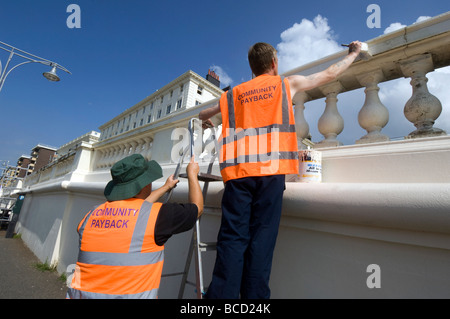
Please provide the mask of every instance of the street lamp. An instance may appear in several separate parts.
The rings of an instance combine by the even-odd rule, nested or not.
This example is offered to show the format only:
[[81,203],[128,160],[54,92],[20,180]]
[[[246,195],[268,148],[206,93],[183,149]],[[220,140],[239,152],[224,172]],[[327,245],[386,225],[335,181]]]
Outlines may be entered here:
[[51,81],[56,81],[54,82],[60,81],[60,78],[57,76],[56,71],[56,66],[53,66],[51,71],[48,72],[44,72],[43,75],[46,78]]
[[[16,68],[22,65],[30,63],[39,63],[50,66],[52,68],[50,71],[42,73],[44,77],[51,81],[60,81],[60,79],[56,73],[57,68],[62,70],[70,74],[72,73],[60,65],[56,63],[29,53],[2,42],[0,40],[0,49],[4,50],[10,53],[9,57],[3,70],[0,62],[0,92],[2,89],[5,81],[10,72]],[[14,55],[16,55],[28,61],[17,64],[8,70],[9,65]]]

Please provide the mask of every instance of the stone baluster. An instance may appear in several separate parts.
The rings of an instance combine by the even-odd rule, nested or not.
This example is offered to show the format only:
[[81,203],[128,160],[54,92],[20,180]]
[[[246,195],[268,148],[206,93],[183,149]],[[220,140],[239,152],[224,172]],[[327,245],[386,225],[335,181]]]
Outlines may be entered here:
[[326,105],[325,110],[318,122],[318,126],[319,132],[326,138],[315,145],[318,147],[324,147],[339,146],[343,144],[337,140],[337,136],[341,133],[344,127],[344,121],[342,117],[339,113],[337,107],[337,96],[343,89],[342,85],[337,81],[325,85],[320,88],[322,92],[326,97]]
[[108,161],[110,154],[110,149],[103,149],[103,154],[100,165],[101,168],[106,168],[108,165]]
[[119,159],[120,161],[121,151],[121,146],[115,145],[114,147],[113,145],[113,150],[112,155],[109,162],[109,166],[111,166],[115,164]]
[[309,133],[309,126],[304,116],[305,103],[310,100],[310,96],[305,92],[300,92],[295,94],[292,100],[295,105],[294,108],[295,125],[297,137],[298,144],[298,148],[300,149],[304,148],[303,144],[300,142],[304,139],[308,137]]
[[378,93],[379,90],[378,83],[383,80],[384,76],[380,68],[356,76],[360,84],[365,87],[365,102],[358,115],[358,121],[361,127],[369,132],[354,143],[359,144],[370,143],[388,141],[389,137],[381,133],[381,129],[389,122],[389,113],[387,109],[380,100]]
[[118,146],[112,146],[111,148],[111,152],[108,161],[108,167],[110,167],[115,163],[117,154],[118,152]]
[[128,142],[123,142],[125,143],[121,146],[122,148],[120,157],[117,160],[117,161],[122,159],[132,154],[130,152],[131,144]]
[[104,149],[99,149],[95,151],[96,153],[96,162],[94,167],[98,169],[101,169],[103,167],[103,163],[105,158],[106,152]]
[[116,162],[124,158],[129,155],[130,155],[130,150],[131,144],[129,143],[125,143],[121,145],[120,146],[119,156],[116,161]]
[[137,145],[138,147],[138,142],[134,140],[127,143],[130,145],[129,150],[129,154],[126,154],[128,155],[126,156],[131,155],[136,153]]
[[152,143],[153,139],[150,137],[146,137],[142,138],[145,140],[145,150],[144,150],[142,155],[148,160],[152,159],[151,158],[152,152]]
[[431,94],[428,90],[427,84],[428,80],[426,74],[434,70],[434,66],[431,54],[424,54],[406,59],[399,62],[402,71],[405,77],[411,77],[411,84],[413,92],[411,97],[407,102],[404,108],[405,117],[411,122],[412,122],[417,129],[409,134],[406,138],[415,138],[442,135],[446,135],[446,132],[441,129],[433,127],[435,121],[441,113],[442,109],[441,103],[437,97]]
[[141,138],[139,138],[135,141],[137,142],[137,146],[135,150],[135,153],[143,155],[145,158],[144,154],[144,150],[145,140]]
[[102,153],[103,153],[99,164],[100,166],[100,168],[104,168],[107,167],[107,163],[109,155],[109,149],[104,148],[103,150],[102,148]]

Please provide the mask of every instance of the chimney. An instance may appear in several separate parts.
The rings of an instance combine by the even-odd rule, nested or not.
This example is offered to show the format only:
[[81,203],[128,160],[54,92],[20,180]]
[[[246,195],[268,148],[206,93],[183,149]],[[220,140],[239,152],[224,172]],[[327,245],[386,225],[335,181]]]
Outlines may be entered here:
[[206,76],[206,80],[207,80],[216,86],[220,88],[220,83],[219,76],[213,71],[209,69],[208,72],[208,74]]

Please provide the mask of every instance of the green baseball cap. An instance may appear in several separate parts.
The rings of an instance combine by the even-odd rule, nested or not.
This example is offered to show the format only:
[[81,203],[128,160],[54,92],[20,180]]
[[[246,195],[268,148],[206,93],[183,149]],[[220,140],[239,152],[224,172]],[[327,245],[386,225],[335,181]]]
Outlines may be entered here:
[[133,154],[115,163],[111,169],[112,180],[105,186],[104,195],[108,201],[117,201],[131,198],[138,194],[144,187],[163,176],[161,167],[155,160],[147,161],[141,154]]

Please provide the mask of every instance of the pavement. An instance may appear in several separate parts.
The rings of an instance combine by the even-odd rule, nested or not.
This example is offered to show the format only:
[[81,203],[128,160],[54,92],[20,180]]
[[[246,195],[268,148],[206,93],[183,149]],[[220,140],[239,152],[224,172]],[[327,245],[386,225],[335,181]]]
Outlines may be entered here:
[[31,251],[20,238],[5,238],[6,230],[0,230],[0,299],[64,299],[67,288],[66,284],[59,278],[59,274],[56,272],[38,270],[35,265],[41,262]]

